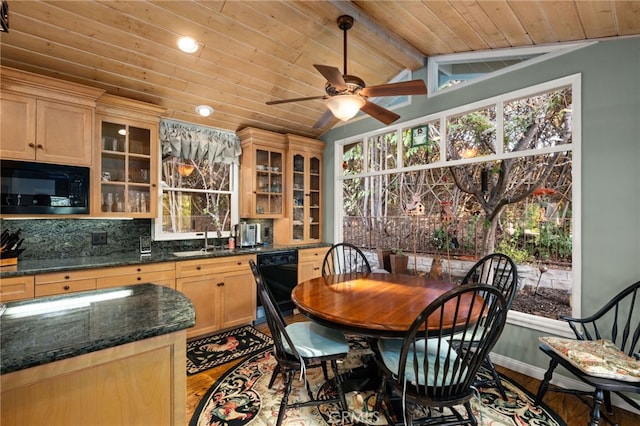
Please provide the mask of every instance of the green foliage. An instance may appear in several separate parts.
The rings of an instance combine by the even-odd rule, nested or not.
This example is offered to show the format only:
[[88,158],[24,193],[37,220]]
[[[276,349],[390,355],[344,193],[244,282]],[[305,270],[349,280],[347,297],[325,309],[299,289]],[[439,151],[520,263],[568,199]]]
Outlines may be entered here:
[[510,243],[507,239],[503,239],[498,245],[496,252],[502,253],[508,256],[517,264],[524,264],[534,261],[533,256],[526,250],[519,249]]
[[446,240],[447,238],[446,231],[443,227],[439,227],[434,230],[432,234],[432,243],[435,248],[439,250],[443,250],[446,246]]

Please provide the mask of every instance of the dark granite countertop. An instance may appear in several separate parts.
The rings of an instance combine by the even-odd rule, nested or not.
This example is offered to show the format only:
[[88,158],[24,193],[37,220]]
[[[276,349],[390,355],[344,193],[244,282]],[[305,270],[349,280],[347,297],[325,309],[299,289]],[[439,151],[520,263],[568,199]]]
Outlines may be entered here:
[[[182,293],[166,287],[152,284],[129,286],[7,303],[5,312],[0,316],[0,373],[3,374],[76,356],[192,327],[195,323],[195,312],[192,302]],[[33,309],[29,313],[19,313],[26,308]]]
[[32,275],[46,273],[85,269],[133,265],[148,263],[157,263],[171,261],[179,261],[206,258],[224,257],[238,255],[264,253],[302,248],[310,248],[330,246],[330,244],[321,243],[309,245],[274,245],[265,247],[234,249],[235,250],[221,249],[205,252],[192,251],[193,255],[185,256],[178,256],[172,253],[155,252],[148,255],[141,256],[138,252],[132,253],[118,253],[107,256],[91,256],[71,258],[61,258],[37,260],[19,260],[17,265],[9,266],[0,268],[0,278],[6,278],[14,276]]

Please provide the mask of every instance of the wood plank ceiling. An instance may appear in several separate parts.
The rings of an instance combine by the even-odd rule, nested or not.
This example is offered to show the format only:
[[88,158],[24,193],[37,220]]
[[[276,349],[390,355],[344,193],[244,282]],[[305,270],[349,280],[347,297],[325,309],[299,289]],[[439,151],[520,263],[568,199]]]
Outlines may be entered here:
[[[8,0],[10,31],[0,35],[0,64],[102,88],[110,93],[152,103],[166,108],[166,117],[233,131],[249,126],[316,137],[326,130],[311,128],[326,109],[322,99],[268,106],[265,102],[271,100],[323,95],[325,81],[312,64],[321,64],[343,68],[343,34],[336,24],[336,18],[343,14],[352,15],[357,21],[348,34],[348,72],[361,78],[369,85],[383,84],[405,69],[416,70],[424,65],[424,57],[454,53],[537,45],[640,34],[640,1],[506,1],[208,1],[28,1]],[[177,50],[177,37],[189,35],[200,43],[200,49],[193,55]],[[203,119],[194,113],[194,105],[209,104],[216,110],[212,116]]]

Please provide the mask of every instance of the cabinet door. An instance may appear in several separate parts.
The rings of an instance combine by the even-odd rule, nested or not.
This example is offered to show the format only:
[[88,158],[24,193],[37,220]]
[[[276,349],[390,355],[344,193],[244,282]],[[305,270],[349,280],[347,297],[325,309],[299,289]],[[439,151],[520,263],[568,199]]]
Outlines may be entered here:
[[307,243],[320,242],[322,237],[321,196],[321,174],[322,160],[320,155],[311,152],[299,151],[292,151],[291,156],[292,169],[290,175],[292,179],[290,204],[291,208],[288,234],[290,238],[290,243]]
[[101,216],[122,216],[142,218],[151,218],[155,217],[157,199],[156,194],[156,144],[152,143],[157,137],[157,127],[153,125],[146,125],[142,123],[129,123],[121,119],[106,117],[99,117],[98,122],[100,130],[100,153],[95,181],[99,185],[98,197],[94,205],[94,212]]
[[322,247],[318,248],[298,250],[298,283],[314,278],[318,277],[322,275],[322,266],[324,258],[329,248],[327,247]]
[[313,261],[309,261],[305,262],[298,262],[298,283],[312,279],[321,276],[322,261],[317,262]]
[[16,277],[4,278],[0,280],[0,302],[5,302],[29,299],[34,297],[34,276],[20,276]]
[[256,147],[254,153],[255,157],[254,188],[254,207],[253,211],[254,217],[281,217],[283,213],[283,180],[284,152]]
[[93,110],[92,108],[49,101],[38,100],[36,111],[37,116],[36,125],[36,139],[37,145],[36,160],[53,163],[90,166],[92,161]]
[[255,280],[250,270],[229,272],[224,275],[224,285],[219,288],[223,296],[220,298],[222,305],[220,309],[222,315],[221,322],[221,328],[228,328],[234,326],[250,323],[256,318],[256,311],[257,307],[256,300],[257,294]]
[[34,98],[6,92],[0,93],[0,115],[4,124],[0,126],[0,157],[7,159],[24,160],[29,160],[33,161],[35,158],[35,137],[36,103]]
[[[176,289],[186,295],[193,303],[195,310],[195,315],[196,321],[195,326],[187,330],[187,338],[207,334],[219,330],[220,328],[218,320],[218,306],[220,306],[220,288],[224,283],[222,275],[210,275],[206,276],[187,278],[183,278],[176,280]],[[237,293],[234,297],[240,297]]]

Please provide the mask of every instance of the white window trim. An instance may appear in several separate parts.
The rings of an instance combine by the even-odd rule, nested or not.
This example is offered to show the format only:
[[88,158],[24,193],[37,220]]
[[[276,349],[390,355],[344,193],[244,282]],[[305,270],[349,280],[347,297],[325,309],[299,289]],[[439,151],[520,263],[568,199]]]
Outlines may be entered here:
[[[162,227],[163,188],[158,184],[158,189],[156,194],[157,198],[157,217],[153,220],[152,233],[152,239],[155,241],[166,241],[187,240],[200,239],[204,240],[205,236],[205,232],[193,232],[176,234],[163,232]],[[219,192],[231,195],[230,199],[231,203],[231,224],[239,223],[239,165],[235,163],[231,163],[230,187],[229,191],[217,191]],[[157,182],[161,182],[162,167],[158,167],[158,171]],[[230,231],[224,231],[221,236],[225,238],[230,236]],[[209,192],[211,191],[197,190],[190,190],[190,192]],[[179,191],[179,188],[169,190]]]
[[[563,145],[536,150],[537,153],[571,150],[573,161],[573,184],[572,199],[573,215],[572,274],[574,283],[572,287],[572,314],[578,318],[581,314],[581,267],[582,251],[581,232],[582,228],[581,219],[581,166],[582,162],[581,145],[581,111],[582,107],[581,92],[581,74],[574,74],[565,77],[514,91],[448,110],[443,111],[366,133],[335,141],[334,159],[333,163],[336,186],[334,192],[334,230],[333,241],[343,241],[343,198],[342,183],[345,179],[342,173],[343,155],[343,146],[360,142],[364,144],[362,152],[367,153],[367,140],[377,135],[397,131],[399,141],[403,130],[440,119],[442,133],[440,142],[441,154],[441,161],[425,166],[428,168],[442,167],[473,162],[481,162],[512,157],[514,153],[500,153],[475,159],[447,161],[445,153],[446,149],[446,117],[454,115],[458,115],[481,108],[570,85],[572,89],[573,104],[572,119],[573,123],[571,144]],[[550,319],[510,310],[507,321],[511,324],[548,333],[569,337],[574,335],[565,321]],[[385,170],[381,173],[399,173],[426,167],[424,166],[403,167],[402,163],[398,162],[399,168]],[[348,179],[381,174],[377,172],[369,172],[365,169],[362,174],[348,175]],[[501,141],[503,129],[499,127],[496,141]],[[398,159],[402,156],[398,151]],[[524,152],[518,152],[518,156]],[[367,163],[365,158],[365,168]]]
[[[435,96],[490,79],[503,74],[527,67],[533,64],[539,63],[591,45],[599,42],[596,41],[588,41],[590,42],[568,43],[555,43],[551,45],[536,46],[472,52],[429,57],[427,61],[427,85],[429,97]],[[509,59],[531,54],[540,54],[538,56],[484,75],[461,83],[448,88],[438,89],[438,72],[441,66],[463,63],[467,63],[480,62],[489,60]]]

